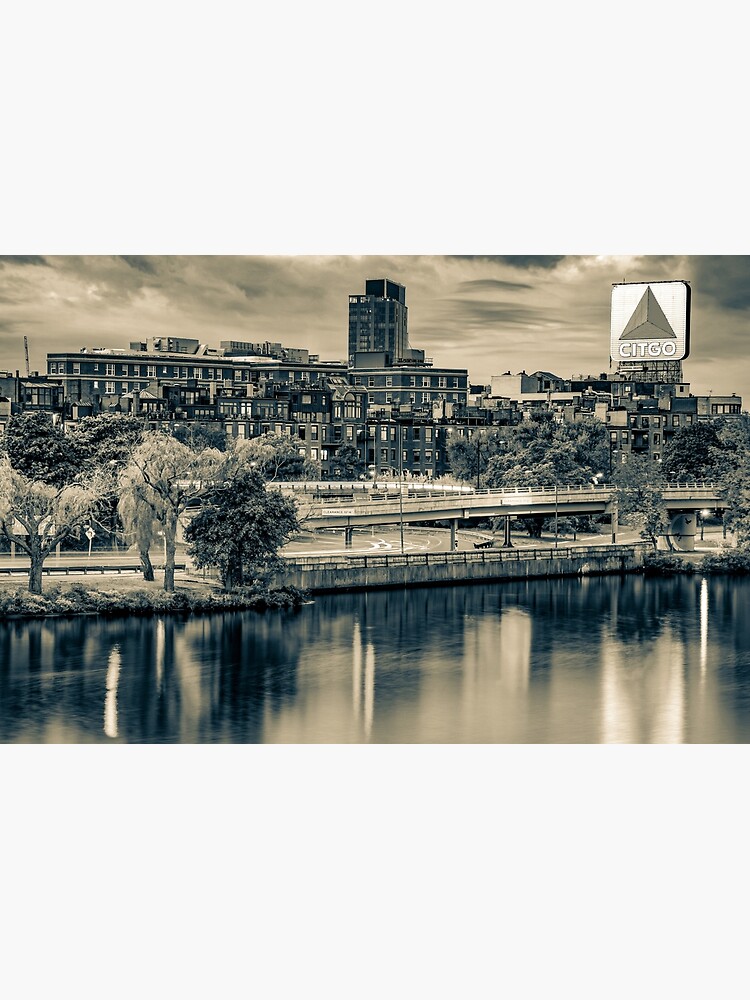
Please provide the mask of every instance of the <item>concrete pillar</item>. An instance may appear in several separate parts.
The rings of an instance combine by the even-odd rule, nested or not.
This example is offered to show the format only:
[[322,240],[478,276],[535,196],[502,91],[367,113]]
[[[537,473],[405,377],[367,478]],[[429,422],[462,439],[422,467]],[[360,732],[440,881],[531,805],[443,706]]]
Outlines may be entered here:
[[344,528],[344,538],[346,547],[350,547],[352,544],[353,528],[351,526]]
[[13,541],[11,541],[10,546],[10,554],[11,558],[15,558],[16,556],[16,543]]
[[451,552],[457,548],[457,541],[458,519],[451,520],[451,539],[450,544]]
[[507,514],[504,518],[504,536],[503,547],[514,547],[511,539],[511,516]]
[[675,514],[671,519],[666,541],[669,548],[678,551],[694,551],[697,517],[695,512]]

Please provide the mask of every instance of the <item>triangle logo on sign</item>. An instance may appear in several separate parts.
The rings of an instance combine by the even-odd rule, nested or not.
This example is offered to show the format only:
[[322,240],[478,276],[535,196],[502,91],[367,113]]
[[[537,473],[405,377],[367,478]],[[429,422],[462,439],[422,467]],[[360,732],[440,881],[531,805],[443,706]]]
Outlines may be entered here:
[[676,339],[676,335],[649,286],[636,307],[619,339],[647,340],[652,339]]

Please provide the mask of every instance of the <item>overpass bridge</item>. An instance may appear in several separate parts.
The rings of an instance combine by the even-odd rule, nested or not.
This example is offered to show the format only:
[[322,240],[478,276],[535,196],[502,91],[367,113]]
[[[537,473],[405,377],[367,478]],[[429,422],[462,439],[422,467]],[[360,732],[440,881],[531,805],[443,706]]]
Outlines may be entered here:
[[[612,543],[616,542],[618,489],[610,485],[560,486],[542,488],[524,487],[501,490],[477,490],[470,487],[441,488],[431,485],[406,483],[370,484],[331,484],[330,489],[321,484],[285,483],[280,485],[285,492],[291,492],[297,501],[300,520],[310,529],[338,528],[343,530],[348,541],[354,528],[444,520],[450,521],[454,537],[458,521],[474,518],[506,517],[506,545],[510,540],[510,519],[523,516],[562,517],[574,515],[610,515],[612,527]],[[675,543],[685,539],[688,549],[693,547],[687,539],[694,538],[697,512],[703,509],[723,510],[727,504],[714,483],[696,482],[667,484],[662,492],[671,520],[669,538],[671,547],[685,547]]]

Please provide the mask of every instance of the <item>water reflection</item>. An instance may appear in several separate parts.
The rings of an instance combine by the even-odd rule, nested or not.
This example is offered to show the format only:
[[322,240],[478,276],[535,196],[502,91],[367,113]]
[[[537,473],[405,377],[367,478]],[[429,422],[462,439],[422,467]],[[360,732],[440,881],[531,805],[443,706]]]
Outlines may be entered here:
[[80,619],[0,623],[0,741],[241,742],[746,742],[750,737],[750,582],[684,578],[663,581],[613,577],[587,580],[543,581],[322,597],[299,612],[154,619]]

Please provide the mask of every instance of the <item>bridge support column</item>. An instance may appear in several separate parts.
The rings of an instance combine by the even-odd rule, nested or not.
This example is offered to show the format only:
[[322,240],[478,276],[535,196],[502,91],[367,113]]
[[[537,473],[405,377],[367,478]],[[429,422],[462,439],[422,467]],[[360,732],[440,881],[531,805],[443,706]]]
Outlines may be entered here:
[[504,539],[501,547],[514,547],[511,538],[511,515],[505,515],[504,520]]
[[346,548],[352,546],[353,528],[349,526],[344,528],[344,539]]
[[10,555],[13,560],[16,556],[16,543],[12,541],[11,540],[10,547]]
[[451,536],[450,545],[451,551],[456,550],[458,543],[457,537],[458,523],[458,519],[451,520]]
[[667,547],[677,551],[695,551],[695,537],[697,517],[695,512],[675,514],[671,519],[665,542]]

